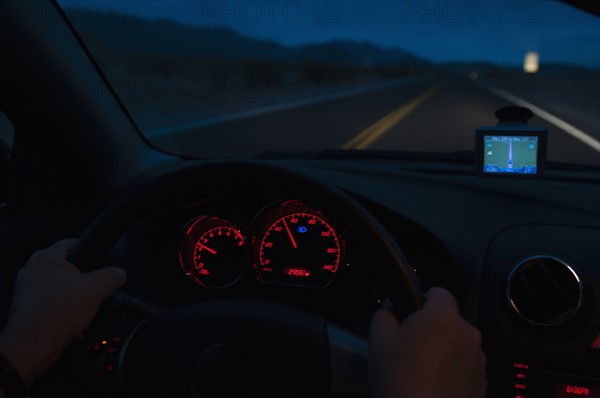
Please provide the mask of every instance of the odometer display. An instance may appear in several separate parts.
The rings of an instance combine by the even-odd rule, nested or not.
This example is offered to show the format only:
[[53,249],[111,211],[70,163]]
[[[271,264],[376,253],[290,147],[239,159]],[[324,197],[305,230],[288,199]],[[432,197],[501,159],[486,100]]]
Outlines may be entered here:
[[[333,279],[339,267],[341,259],[341,247],[338,235],[328,222],[314,211],[302,211],[280,216],[268,224],[260,240],[257,260],[254,264],[261,282],[321,288],[326,287]],[[304,206],[295,201],[296,207]]]

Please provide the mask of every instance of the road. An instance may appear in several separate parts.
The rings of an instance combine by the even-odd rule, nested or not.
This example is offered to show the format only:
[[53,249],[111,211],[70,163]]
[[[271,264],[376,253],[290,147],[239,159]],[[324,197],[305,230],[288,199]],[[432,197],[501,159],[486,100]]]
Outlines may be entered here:
[[[474,145],[474,131],[477,126],[496,125],[494,114],[497,109],[519,102],[519,98],[512,98],[510,93],[492,91],[488,85],[478,82],[454,79],[441,81],[430,79],[412,79],[393,86],[320,97],[316,95],[295,105],[277,106],[259,111],[189,125],[181,131],[154,134],[152,139],[158,146],[177,153],[192,156],[221,156],[248,157],[260,152],[273,150],[316,151],[328,148],[402,150],[407,151],[446,152],[461,150],[472,150]],[[597,112],[573,106],[566,99],[563,103],[558,102],[543,104],[536,102],[536,114],[530,121],[530,125],[548,128],[548,159],[554,161],[600,166],[600,121]],[[588,139],[583,139],[569,130],[584,134]]]

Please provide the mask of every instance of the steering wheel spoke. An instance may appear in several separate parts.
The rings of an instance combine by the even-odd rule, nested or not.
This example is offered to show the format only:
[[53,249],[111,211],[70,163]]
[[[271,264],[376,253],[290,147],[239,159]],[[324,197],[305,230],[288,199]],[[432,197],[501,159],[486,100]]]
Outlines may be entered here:
[[367,344],[366,340],[332,323],[327,323],[327,330],[329,345],[331,375],[330,390],[332,396],[355,397],[366,397],[370,395],[368,375],[368,364],[367,359],[368,355]]

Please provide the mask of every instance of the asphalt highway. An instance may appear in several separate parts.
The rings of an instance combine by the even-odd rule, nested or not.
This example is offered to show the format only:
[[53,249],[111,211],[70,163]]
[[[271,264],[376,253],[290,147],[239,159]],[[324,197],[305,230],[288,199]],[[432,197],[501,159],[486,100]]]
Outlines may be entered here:
[[502,107],[518,104],[533,108],[534,114],[529,125],[548,128],[548,160],[553,161],[600,166],[600,132],[597,112],[582,112],[578,109],[571,109],[568,100],[545,104],[525,98],[520,98],[482,82],[456,79],[414,79],[388,86],[323,95],[317,94],[298,103],[272,107],[213,120],[204,120],[171,129],[168,133],[156,134],[151,138],[157,145],[168,150],[193,157],[208,157],[219,156],[248,157],[267,151],[318,151],[326,148],[347,149],[363,149],[438,152],[473,150],[475,127],[496,125],[495,111]]

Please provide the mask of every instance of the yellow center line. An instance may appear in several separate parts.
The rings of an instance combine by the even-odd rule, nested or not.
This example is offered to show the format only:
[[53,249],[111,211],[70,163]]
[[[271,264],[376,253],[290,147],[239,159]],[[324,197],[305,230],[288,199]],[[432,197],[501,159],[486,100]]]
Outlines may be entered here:
[[415,98],[401,106],[355,136],[341,147],[343,149],[363,149],[369,146],[387,132],[401,120],[416,109],[437,92],[440,87],[436,86],[430,88]]

